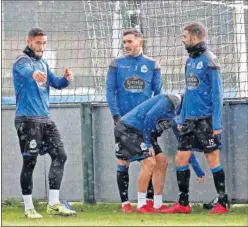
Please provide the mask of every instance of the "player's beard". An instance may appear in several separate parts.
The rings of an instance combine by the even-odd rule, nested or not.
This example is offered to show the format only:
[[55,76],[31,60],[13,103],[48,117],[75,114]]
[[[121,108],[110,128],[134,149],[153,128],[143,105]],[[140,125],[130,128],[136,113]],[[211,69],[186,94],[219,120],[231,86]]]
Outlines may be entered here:
[[186,50],[190,49],[194,47],[194,45],[191,39],[190,41],[187,45],[184,40],[183,43],[185,47]]
[[41,56],[36,54],[35,52],[31,47],[27,46],[26,47],[23,51],[24,53],[28,55],[28,56],[36,59],[37,60],[41,59],[43,55],[43,52]]
[[36,60],[38,60],[42,58],[44,51],[37,50],[31,46],[33,45],[31,44],[30,48],[33,52]]

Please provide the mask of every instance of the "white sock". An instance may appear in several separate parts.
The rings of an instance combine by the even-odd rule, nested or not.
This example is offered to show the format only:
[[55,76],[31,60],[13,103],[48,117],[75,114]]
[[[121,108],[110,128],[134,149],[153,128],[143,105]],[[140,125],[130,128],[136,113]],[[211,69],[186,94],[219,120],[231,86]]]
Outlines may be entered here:
[[138,201],[137,208],[139,208],[146,204],[146,193],[138,192]]
[[161,207],[163,203],[162,199],[162,195],[154,195],[154,208],[157,209]]
[[60,203],[59,198],[59,190],[53,190],[55,189],[51,190],[50,188],[49,193],[49,205],[52,206]]
[[23,195],[24,204],[25,208],[25,212],[29,209],[34,208],[33,202],[32,199],[32,194],[30,195]]
[[122,207],[127,204],[130,204],[130,201],[126,201],[122,203]]

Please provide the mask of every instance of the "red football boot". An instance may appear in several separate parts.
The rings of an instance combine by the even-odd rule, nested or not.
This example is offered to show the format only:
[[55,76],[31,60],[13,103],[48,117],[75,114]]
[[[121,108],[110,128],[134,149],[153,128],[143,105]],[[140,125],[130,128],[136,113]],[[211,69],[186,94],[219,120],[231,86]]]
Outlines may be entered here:
[[161,207],[157,209],[155,207],[156,212],[159,213],[166,213],[166,210],[168,210],[168,206],[164,205],[161,206]]
[[167,209],[163,209],[163,213],[189,213],[191,212],[191,208],[190,205],[186,206],[184,206],[180,204],[177,202]]
[[210,214],[223,214],[228,212],[228,208],[224,207],[219,203],[217,203],[214,207],[209,213]]
[[153,208],[154,204],[153,200],[147,200],[146,203],[150,208]]
[[123,205],[122,208],[122,212],[125,213],[134,213],[134,209],[133,211],[132,207],[130,203],[127,203]]
[[146,204],[141,207],[136,209],[137,213],[156,213],[156,211],[152,206],[152,208],[147,205],[149,204]]

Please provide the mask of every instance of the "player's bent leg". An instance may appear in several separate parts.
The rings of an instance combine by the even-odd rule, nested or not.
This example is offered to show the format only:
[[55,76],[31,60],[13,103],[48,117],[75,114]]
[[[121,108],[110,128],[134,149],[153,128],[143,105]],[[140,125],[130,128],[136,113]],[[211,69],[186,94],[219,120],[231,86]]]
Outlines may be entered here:
[[165,205],[163,205],[163,202],[162,197],[165,179],[168,165],[168,161],[166,156],[162,153],[160,153],[155,156],[156,162],[157,163],[155,168],[153,172],[152,178],[154,187],[154,208],[155,208],[157,212],[162,212],[163,214],[163,210],[169,208]]
[[162,153],[159,154],[155,156],[156,163],[156,167],[154,168],[153,175],[152,180],[153,178],[154,194],[156,195],[161,194],[163,193],[163,189],[166,175],[168,165],[168,161],[166,156]]
[[205,155],[214,178],[215,187],[218,194],[218,202],[214,205],[213,209],[209,213],[213,214],[214,213],[220,214],[227,213],[228,211],[228,199],[227,195],[225,191],[225,174],[223,168],[220,164],[219,155],[220,152],[219,149],[205,153]]
[[[154,189],[153,185],[152,176],[149,182],[149,186],[148,184],[146,199],[147,197],[147,205],[151,208],[155,207],[154,206]],[[162,150],[159,145],[157,141],[158,136],[155,132],[154,135],[152,132],[152,140],[151,140],[155,153],[155,158],[158,154],[163,153]]]
[[143,152],[140,145],[143,140],[143,138],[133,129],[120,122],[118,122],[115,127],[115,132],[114,130],[116,143],[115,144],[115,154],[118,160],[117,163],[118,163],[117,170],[117,182],[122,203],[122,211],[126,213],[126,212],[131,213],[133,212],[130,202],[128,200],[128,188],[129,184],[128,163],[130,162],[138,160],[143,159]]
[[140,173],[138,177],[138,199],[137,210],[135,210],[139,213],[155,213],[155,211],[154,209],[149,207],[146,202],[146,192],[150,178],[151,178],[153,172],[156,165],[156,161],[154,157],[149,157],[141,161],[141,168]]
[[149,181],[156,166],[156,162],[155,158],[151,157],[150,157],[141,161],[141,168],[140,173],[138,177],[138,191],[141,192],[146,192]]

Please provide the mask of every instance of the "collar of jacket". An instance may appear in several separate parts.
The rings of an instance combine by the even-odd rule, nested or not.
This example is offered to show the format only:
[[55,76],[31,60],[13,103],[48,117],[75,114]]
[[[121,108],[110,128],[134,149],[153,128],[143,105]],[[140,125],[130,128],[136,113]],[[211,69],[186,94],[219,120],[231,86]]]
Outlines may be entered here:
[[199,43],[192,47],[190,47],[186,48],[187,52],[189,53],[189,57],[194,58],[199,57],[207,48],[206,43],[204,42],[199,42]]
[[30,48],[29,48],[27,45],[23,51],[23,53],[24,53],[30,57],[31,58],[33,58],[37,60],[40,60],[42,57],[36,55],[34,51]]
[[136,56],[127,56],[127,58],[132,59],[138,60],[142,58],[143,56],[143,51],[142,53]]

